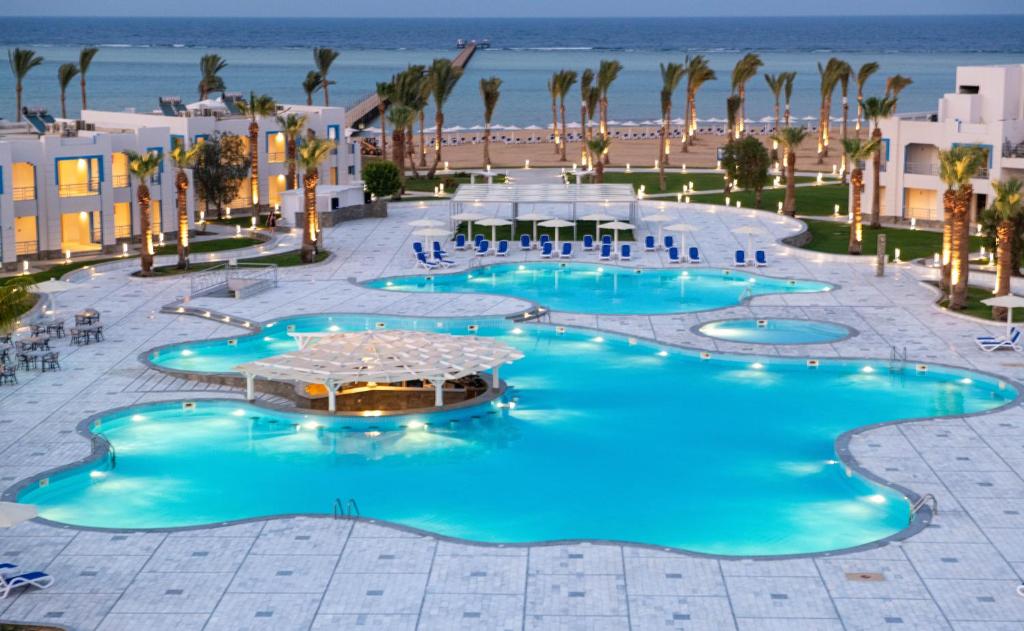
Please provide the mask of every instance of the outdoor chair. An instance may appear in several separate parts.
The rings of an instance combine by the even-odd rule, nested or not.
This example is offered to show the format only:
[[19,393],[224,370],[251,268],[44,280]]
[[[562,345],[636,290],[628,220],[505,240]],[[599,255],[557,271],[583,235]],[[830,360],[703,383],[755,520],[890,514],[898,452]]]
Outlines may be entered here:
[[671,235],[665,235],[663,238],[664,247],[667,249],[675,246],[674,237]]
[[522,251],[527,251],[532,249],[531,237],[525,234],[520,236],[520,247]]
[[572,242],[563,242],[561,245],[561,251],[559,254],[559,258],[567,259],[572,257]]
[[683,262],[677,247],[672,247],[668,249],[668,253],[669,263],[673,263],[680,264]]
[[40,365],[42,372],[53,371],[60,370],[61,367],[59,363],[59,352],[50,352],[43,355],[40,360]]
[[603,243],[601,246],[599,257],[599,260],[606,261],[611,260],[612,249],[612,245]]
[[767,266],[766,255],[764,250],[755,250],[755,258],[754,262],[756,267],[763,267]]
[[62,338],[65,337],[64,322],[60,321],[61,322],[55,322],[49,323],[46,327],[46,333],[54,336],[58,338]]
[[583,251],[593,251],[595,248],[594,239],[592,235],[587,234],[583,236]]
[[6,384],[8,383],[13,385],[18,383],[16,375],[16,366],[5,362],[0,367],[0,385]]
[[[41,589],[47,589],[53,584],[54,580],[50,575],[40,571],[36,571],[27,573],[12,575],[5,575],[0,572],[0,599],[4,599],[10,594],[12,590],[21,587],[35,587]],[[6,568],[14,568],[15,566],[8,564],[2,564]]]
[[454,247],[455,250],[464,251],[467,247],[466,236],[462,234],[458,234],[455,238],[455,242]]
[[621,244],[620,249],[620,260],[626,261],[631,260],[631,246],[628,244]]
[[692,246],[689,249],[688,259],[691,264],[697,264],[701,263],[701,260],[698,247]]
[[991,352],[996,350],[1007,349],[1020,352],[1022,348],[1020,344],[1022,335],[1020,329],[1014,326],[1010,330],[1010,334],[1009,338],[999,338],[992,336],[977,336],[975,339],[977,345],[985,352]]
[[655,251],[656,247],[656,241],[655,237],[651,235],[647,235],[644,240],[644,247],[645,251]]
[[[423,268],[429,270],[438,268],[440,264],[429,260],[424,252],[416,252],[417,267]],[[72,341],[74,344],[76,338],[81,332],[77,329],[72,329],[73,334]]]
[[742,267],[747,264],[744,250],[736,250],[734,256],[733,266],[737,267]]
[[495,254],[502,257],[509,255],[509,244],[507,240],[499,240],[497,246]]
[[552,257],[553,249],[553,243],[550,241],[544,241],[541,246],[541,258],[545,258],[549,259]]
[[482,239],[477,242],[477,248],[475,252],[475,256],[483,256],[488,254],[490,250],[490,242],[486,239]]

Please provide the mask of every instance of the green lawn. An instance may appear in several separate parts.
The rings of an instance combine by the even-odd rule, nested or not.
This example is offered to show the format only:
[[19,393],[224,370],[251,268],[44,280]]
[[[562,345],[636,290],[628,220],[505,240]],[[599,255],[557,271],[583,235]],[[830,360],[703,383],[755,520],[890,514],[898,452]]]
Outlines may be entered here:
[[[248,211],[233,211],[233,216],[229,218],[215,219],[215,210],[211,210],[206,216],[207,223],[226,225],[237,225],[246,228],[251,228],[251,216]],[[257,227],[265,227],[268,214],[261,214],[257,222]]]
[[[264,240],[248,237],[228,237],[220,239],[204,240],[190,242],[190,253],[196,254],[229,250],[249,247],[263,243]],[[154,250],[156,255],[168,255],[177,253],[177,245],[175,241],[155,248]]]
[[[635,190],[644,185],[646,194],[653,194],[665,192],[681,192],[684,185],[688,186],[691,181],[696,191],[710,190],[721,190],[724,185],[724,174],[712,173],[691,173],[685,174],[679,173],[679,168],[675,167],[672,172],[666,170],[666,188],[664,192],[659,189],[658,173],[640,173],[604,172],[604,183],[626,183],[633,184]],[[815,181],[813,177],[799,176],[795,179],[799,183]],[[569,181],[575,181],[571,175]]]
[[[259,264],[273,264],[279,267],[292,267],[302,265],[299,249],[286,252],[239,260],[238,263]],[[181,270],[174,266],[163,266],[154,268],[154,276],[171,276],[206,270],[216,266],[223,265],[225,261],[216,261],[212,262],[194,263],[187,270]],[[319,251],[314,262],[320,262],[326,259],[330,253],[325,251]],[[133,276],[139,276],[138,272],[134,272]]]
[[[796,210],[798,215],[820,216],[833,214],[835,203],[840,205],[840,214],[845,215],[847,211],[848,191],[848,186],[841,184],[827,184],[822,186],[802,187],[796,189]],[[779,202],[784,201],[786,191],[782,188],[772,189],[763,190],[762,208],[772,212],[777,211]],[[736,201],[740,201],[744,208],[752,208],[754,203],[754,193],[750,191],[741,191],[730,194],[730,203],[734,206]],[[720,193],[693,196],[690,201],[698,203],[724,204],[724,195]]]
[[[937,232],[886,227],[876,230],[864,225],[862,234],[863,240],[863,255],[872,255],[876,254],[876,238],[879,233],[884,233],[887,237],[886,251],[892,257],[896,248],[900,248],[902,260],[907,261],[919,258],[931,258],[937,252],[941,252],[942,244],[942,234]],[[808,229],[813,237],[811,242],[802,247],[810,250],[829,253],[846,254],[848,249],[849,234],[850,226],[845,223],[817,220],[807,220]],[[971,250],[980,248],[983,239],[977,237],[971,237]]]
[[[984,304],[980,301],[992,297],[992,289],[969,286],[965,308],[958,313],[960,313],[980,318],[986,320],[993,320],[992,313],[992,307]],[[1024,322],[1024,310],[1020,309],[1015,309],[1012,314],[1012,318],[1014,322]],[[948,295],[938,302],[940,306],[944,308],[948,307]],[[1005,322],[1005,316],[998,321]]]
[[[28,276],[36,283],[52,279],[58,279],[66,273],[85,267],[119,259],[111,258],[104,259],[72,261],[71,263],[55,265],[44,271],[35,272]],[[15,278],[19,278],[22,276],[7,276],[0,279],[0,286]]]
[[[520,221],[516,223],[514,234],[511,226],[499,226],[495,229],[498,240],[518,241],[520,235],[527,234],[533,237],[533,222],[525,221]],[[596,235],[595,221],[577,221],[577,236],[580,241],[585,234]],[[481,234],[491,240],[492,227],[488,226],[473,225],[473,235]],[[558,229],[562,241],[570,240],[574,237],[572,227]],[[552,240],[556,237],[554,228],[537,227],[538,238],[546,233]],[[619,241],[633,241],[634,237],[632,231],[619,230]],[[457,229],[458,234],[467,234],[467,227],[465,222],[461,222]],[[610,230],[602,230],[602,234],[614,234]]]
[[[438,175],[433,178],[419,177],[407,177],[405,183],[405,190],[408,192],[422,192],[433,193],[435,187],[445,182],[445,193],[454,193],[457,189],[459,185],[470,183],[470,175],[461,172],[457,172],[451,175]],[[494,183],[504,183],[505,179],[504,175],[495,174],[494,179]],[[486,178],[482,176],[476,176],[477,183],[486,183]]]

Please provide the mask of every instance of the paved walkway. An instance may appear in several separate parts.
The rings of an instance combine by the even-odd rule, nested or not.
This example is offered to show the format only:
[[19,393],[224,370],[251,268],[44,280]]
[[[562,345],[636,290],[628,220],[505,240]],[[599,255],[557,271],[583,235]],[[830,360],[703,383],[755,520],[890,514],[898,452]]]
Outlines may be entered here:
[[[48,592],[24,592],[0,602],[0,619],[56,624],[82,630],[293,629],[899,629],[1024,630],[1024,600],[1014,592],[1024,573],[1024,415],[1018,404],[993,414],[890,426],[860,434],[851,445],[856,459],[879,475],[938,497],[940,512],[930,527],[907,540],[851,554],[826,554],[788,560],[715,559],[625,545],[560,545],[506,548],[449,542],[381,525],[313,517],[260,520],[232,526],[165,532],[99,532],[29,523],[0,532],[0,559],[56,575],[57,583]],[[1002,328],[942,313],[933,305],[934,291],[920,282],[934,271],[910,264],[891,267],[886,278],[875,278],[870,259],[823,255],[769,244],[770,275],[826,280],[840,287],[830,293],[763,296],[746,305],[712,312],[655,316],[602,316],[555,313],[552,319],[712,350],[820,357],[887,357],[891,346],[905,347],[911,359],[965,366],[1024,381],[1024,359],[1013,353],[985,354],[975,349],[970,337]],[[157,314],[160,307],[186,292],[187,278],[136,279],[120,268],[81,273],[79,287],[56,297],[60,314],[95,305],[102,311],[108,340],[100,345],[60,348],[65,369],[58,373],[22,373],[19,387],[0,387],[0,490],[41,471],[85,457],[90,447],[73,429],[84,416],[117,406],[177,398],[241,396],[221,388],[208,392],[142,367],[136,355],[159,344],[236,334],[237,328],[192,317]],[[348,280],[411,272],[409,219],[447,216],[447,204],[395,204],[387,220],[359,220],[329,229],[325,237],[334,257],[312,268],[280,270],[280,288],[243,301],[204,297],[191,303],[260,321],[300,313],[359,312],[425,316],[505,314],[524,307],[522,301],[494,296],[379,292],[358,287]],[[690,327],[707,320],[754,315],[827,319],[855,327],[861,334],[837,343],[793,348],[728,343],[695,336]],[[799,231],[799,223],[765,212],[646,202],[644,210],[662,208],[700,226],[691,238],[712,265],[725,266],[747,237],[731,233],[738,226],[758,225],[766,232],[762,244]],[[665,266],[663,253],[643,253],[629,266]],[[861,573],[880,573],[882,581],[850,580]],[[535,257],[514,253],[512,261]]]

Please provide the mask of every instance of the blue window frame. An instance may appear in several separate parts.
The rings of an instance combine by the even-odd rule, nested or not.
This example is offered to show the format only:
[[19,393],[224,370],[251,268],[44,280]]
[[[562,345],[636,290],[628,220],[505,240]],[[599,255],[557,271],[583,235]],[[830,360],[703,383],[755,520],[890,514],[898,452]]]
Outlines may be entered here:
[[[64,161],[75,161],[82,160],[86,161],[87,177],[86,189],[88,193],[99,193],[100,189],[100,185],[104,180],[103,156],[99,155],[87,155],[83,156],[70,156],[55,158],[54,165],[55,183],[59,192],[61,188],[60,175],[60,163]],[[72,196],[80,193],[71,193]],[[80,185],[67,185],[70,186],[82,186]]]
[[884,159],[887,163],[890,159],[890,139],[884,137],[881,141],[884,147]]
[[170,141],[169,145],[172,150],[179,146],[184,146],[185,141],[185,137],[182,135],[171,134],[170,137]]
[[3,169],[1,165],[0,168],[0,195],[2,195],[4,191],[3,180]]
[[987,168],[991,169],[993,164],[993,145],[988,144],[970,143],[953,143],[952,147],[976,147],[986,152],[988,160]]
[[341,143],[340,136],[340,126],[336,124],[334,125],[327,125],[327,135],[328,139],[335,142],[336,146],[334,150],[332,150],[332,154],[338,154],[337,145]]

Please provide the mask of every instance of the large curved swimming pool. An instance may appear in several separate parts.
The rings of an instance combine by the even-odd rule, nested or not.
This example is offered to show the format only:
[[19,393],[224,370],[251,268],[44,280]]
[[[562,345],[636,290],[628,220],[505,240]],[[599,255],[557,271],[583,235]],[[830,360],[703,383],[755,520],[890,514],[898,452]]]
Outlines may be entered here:
[[701,267],[645,269],[584,263],[534,262],[487,265],[460,272],[378,279],[364,284],[369,287],[394,291],[474,293],[502,294],[530,301],[555,310],[599,314],[656,314],[700,311],[737,305],[754,296],[778,293],[803,293],[829,291],[831,286],[823,282],[773,278],[736,270]]
[[285,413],[231,401],[199,401],[188,411],[181,402],[138,406],[108,413],[92,425],[116,447],[117,464],[95,463],[64,472],[23,490],[19,500],[38,504],[43,517],[76,525],[133,528],[182,526],[288,513],[330,513],[335,499],[355,498],[363,515],[481,542],[524,542],[585,538],[640,542],[713,553],[763,555],[820,551],[862,544],[893,534],[908,525],[908,504],[900,494],[866,481],[835,461],[834,440],[842,432],[866,424],[899,419],[979,412],[1000,406],[1017,397],[1013,387],[985,376],[937,367],[890,372],[887,362],[825,360],[814,369],[803,361],[728,355],[704,359],[698,353],[604,333],[484,320],[413,320],[368,316],[310,316],[277,321],[250,337],[184,343],[150,354],[151,361],[166,368],[221,373],[241,362],[294,348],[287,330],[350,330],[386,326],[495,337],[522,349],[526,357],[502,369],[514,408],[490,403],[464,410],[392,419],[341,419]]

